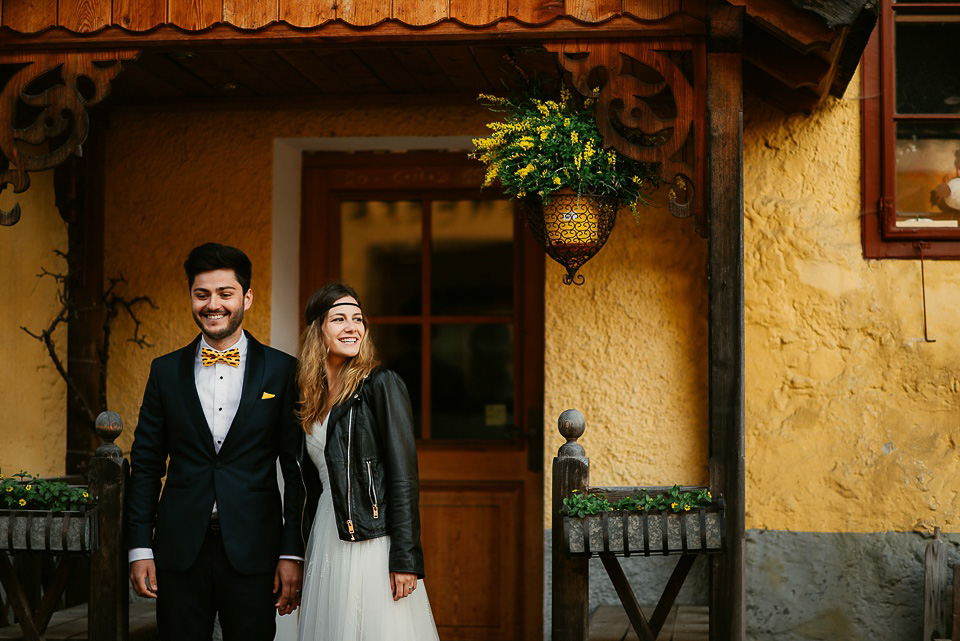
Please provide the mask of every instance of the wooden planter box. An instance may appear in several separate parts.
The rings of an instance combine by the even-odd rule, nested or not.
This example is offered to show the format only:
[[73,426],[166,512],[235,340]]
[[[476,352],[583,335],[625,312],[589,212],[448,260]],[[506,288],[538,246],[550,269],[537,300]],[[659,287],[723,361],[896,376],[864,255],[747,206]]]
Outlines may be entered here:
[[564,540],[568,553],[574,556],[593,556],[604,553],[611,553],[619,556],[642,555],[672,555],[722,552],[723,546],[724,518],[722,506],[712,506],[705,508],[678,513],[663,512],[612,511],[580,518],[568,516],[563,516]]
[[40,510],[0,510],[0,551],[10,552],[35,551],[62,553],[89,554],[98,547],[98,537],[97,512],[95,508],[79,512],[56,512]]

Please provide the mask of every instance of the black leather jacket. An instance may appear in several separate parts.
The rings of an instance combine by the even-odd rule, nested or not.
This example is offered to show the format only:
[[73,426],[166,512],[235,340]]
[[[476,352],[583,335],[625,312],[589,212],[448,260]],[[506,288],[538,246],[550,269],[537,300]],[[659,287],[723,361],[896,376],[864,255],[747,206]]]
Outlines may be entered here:
[[325,453],[331,488],[322,488],[318,471],[303,448],[301,465],[308,494],[301,526],[306,540],[317,511],[319,495],[326,489],[332,491],[339,538],[345,541],[363,541],[387,535],[391,536],[390,545],[389,571],[424,575],[423,558],[420,537],[418,468],[411,407],[406,386],[397,374],[387,369],[376,368],[349,399],[333,407],[328,423]]

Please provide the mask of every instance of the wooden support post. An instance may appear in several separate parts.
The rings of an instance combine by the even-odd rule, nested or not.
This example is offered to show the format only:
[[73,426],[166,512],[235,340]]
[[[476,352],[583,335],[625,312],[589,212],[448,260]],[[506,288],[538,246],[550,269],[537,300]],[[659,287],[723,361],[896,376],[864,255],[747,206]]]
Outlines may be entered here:
[[97,419],[96,430],[104,442],[97,450],[89,466],[89,487],[92,496],[96,497],[98,504],[99,547],[91,558],[90,581],[90,596],[88,606],[89,639],[109,639],[117,641],[127,641],[129,624],[128,569],[126,548],[123,539],[123,510],[126,484],[129,473],[129,463],[123,458],[121,449],[112,442],[122,433],[122,420],[116,412],[102,412]]
[[925,554],[924,575],[924,608],[923,641],[934,641],[947,638],[947,628],[948,618],[946,604],[947,580],[948,567],[947,560],[947,551],[943,542],[940,538],[940,528],[936,527],[934,538],[928,543]]
[[744,540],[745,519],[744,484],[744,330],[742,67],[741,42],[744,8],[715,3],[710,13],[707,56],[708,183],[708,266],[710,485],[715,495],[722,494],[726,502],[726,551],[714,557],[711,569],[710,624],[710,641],[742,641],[745,637]]
[[98,442],[93,422],[95,413],[105,409],[106,397],[104,369],[106,365],[102,360],[103,348],[106,338],[104,328],[105,312],[103,303],[104,287],[104,178],[106,119],[103,114],[91,115],[90,133],[84,145],[84,157],[72,156],[54,169],[57,208],[68,227],[68,265],[67,298],[75,309],[68,323],[67,371],[75,387],[67,397],[66,470],[68,474],[84,474]]
[[566,410],[559,416],[558,429],[567,442],[561,446],[553,462],[552,537],[552,641],[586,641],[588,633],[589,603],[589,560],[585,558],[573,558],[566,554],[563,536],[563,498],[568,497],[575,490],[584,494],[589,484],[589,461],[582,446],[576,442],[585,430],[585,420],[582,414],[575,410]]

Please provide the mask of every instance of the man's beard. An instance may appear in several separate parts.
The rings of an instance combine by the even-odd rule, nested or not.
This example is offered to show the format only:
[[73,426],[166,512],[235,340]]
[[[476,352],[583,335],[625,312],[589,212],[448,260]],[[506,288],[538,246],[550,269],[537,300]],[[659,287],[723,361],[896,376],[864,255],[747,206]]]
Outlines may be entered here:
[[193,315],[195,321],[198,326],[205,335],[214,340],[221,340],[233,334],[241,326],[244,316],[244,310],[242,307],[235,312],[222,312],[227,314],[228,318],[227,325],[221,330],[211,333],[206,329],[199,315],[195,313]]

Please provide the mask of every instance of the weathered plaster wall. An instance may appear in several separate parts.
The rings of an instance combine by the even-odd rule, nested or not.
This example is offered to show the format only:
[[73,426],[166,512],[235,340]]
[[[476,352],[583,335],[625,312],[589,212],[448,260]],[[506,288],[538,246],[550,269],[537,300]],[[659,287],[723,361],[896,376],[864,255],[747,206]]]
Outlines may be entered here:
[[937,343],[924,342],[919,262],[862,259],[860,236],[860,143],[859,80],[854,80],[843,100],[831,100],[815,115],[786,117],[763,103],[747,101],[745,131],[746,470],[747,528],[820,532],[931,531],[936,524],[951,532],[960,532],[959,458],[956,430],[960,382],[957,366],[960,327],[951,321],[960,316],[960,263],[951,260],[926,263],[928,326]]
[[[32,185],[25,193],[14,195],[9,188],[0,197],[0,207],[8,211],[16,201],[22,205],[22,218],[15,227],[0,227],[0,319],[0,387],[3,391],[4,402],[0,403],[0,472],[8,476],[22,468],[34,474],[49,476],[63,474],[65,470],[65,422],[66,386],[56,371],[43,345],[23,332],[19,327],[24,326],[35,332],[47,328],[59,311],[56,282],[50,277],[36,278],[42,267],[57,273],[65,270],[65,261],[54,254],[54,250],[67,251],[66,228],[54,205],[53,171],[31,174]],[[55,335],[57,348],[62,358],[66,358],[66,327],[62,326]]]
[[[198,332],[191,317],[182,263],[191,247],[209,240],[235,245],[247,252],[254,265],[254,303],[244,325],[265,342],[270,336],[271,232],[271,188],[273,138],[314,137],[475,135],[485,131],[486,114],[474,106],[455,107],[423,104],[412,105],[325,106],[224,111],[170,111],[132,110],[112,113],[108,138],[105,271],[109,275],[122,273],[127,279],[127,293],[150,295],[160,310],[142,312],[143,331],[154,346],[144,350],[118,343],[112,363],[108,390],[111,406],[123,416],[128,426],[121,444],[125,450],[129,448],[151,359],[185,344]],[[117,325],[116,334],[126,336],[133,330],[129,321],[123,320]]]
[[707,377],[706,241],[695,233],[692,220],[675,220],[662,206],[641,211],[640,223],[636,225],[628,209],[622,213],[605,247],[581,269],[586,284],[567,286],[561,283],[563,268],[549,260],[546,278],[545,451],[545,527],[549,527],[551,493],[549,469],[563,438],[558,434],[556,419],[563,410],[574,407],[584,414],[588,426],[581,441],[591,462],[591,483],[595,485],[656,485],[705,483],[707,478]]

